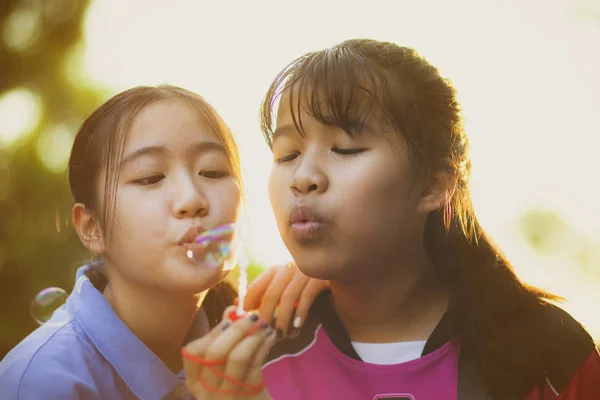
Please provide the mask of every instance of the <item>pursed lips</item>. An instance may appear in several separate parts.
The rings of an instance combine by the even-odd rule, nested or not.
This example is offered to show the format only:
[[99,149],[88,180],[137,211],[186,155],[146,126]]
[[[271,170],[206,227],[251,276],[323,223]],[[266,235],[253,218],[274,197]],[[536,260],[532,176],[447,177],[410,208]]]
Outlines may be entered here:
[[319,216],[309,207],[305,205],[295,205],[290,212],[289,223],[291,231],[294,237],[299,240],[306,240],[314,238],[315,234],[323,227],[324,223],[323,219]]
[[199,226],[193,226],[187,230],[185,234],[181,236],[177,243],[177,245],[182,246],[188,244],[195,243],[195,239],[203,232],[206,230],[203,227]]

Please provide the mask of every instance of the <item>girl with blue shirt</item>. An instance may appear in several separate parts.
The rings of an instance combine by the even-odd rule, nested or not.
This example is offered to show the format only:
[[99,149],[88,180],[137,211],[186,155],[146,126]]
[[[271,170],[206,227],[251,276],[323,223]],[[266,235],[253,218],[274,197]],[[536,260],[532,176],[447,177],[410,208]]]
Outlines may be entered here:
[[189,399],[182,372],[181,347],[190,340],[203,337],[208,353],[225,357],[233,351],[236,362],[225,361],[213,375],[222,370],[235,379],[215,382],[212,375],[204,380],[210,384],[200,397],[204,399],[222,398],[232,387],[260,387],[260,375],[246,373],[255,365],[260,367],[277,335],[254,313],[238,321],[217,323],[226,306],[232,303],[236,292],[221,282],[227,273],[222,267],[212,268],[192,262],[185,253],[189,245],[201,232],[236,220],[240,204],[241,181],[237,147],[229,130],[217,112],[200,96],[175,86],[136,87],[117,95],[98,108],[82,125],[75,138],[69,162],[69,181],[75,204],[72,210],[73,224],[82,243],[98,260],[77,270],[75,284],[66,304],[57,310],[50,320],[24,339],[0,362],[0,396],[3,400],[24,399]]

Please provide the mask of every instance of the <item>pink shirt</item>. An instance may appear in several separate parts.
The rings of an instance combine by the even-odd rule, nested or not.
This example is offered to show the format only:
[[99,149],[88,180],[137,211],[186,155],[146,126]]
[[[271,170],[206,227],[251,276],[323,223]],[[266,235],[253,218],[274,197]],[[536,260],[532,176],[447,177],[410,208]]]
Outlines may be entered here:
[[[482,375],[484,355],[473,346],[461,348],[455,327],[456,318],[460,316],[460,309],[451,305],[426,342],[420,358],[389,365],[374,364],[363,361],[354,348],[347,332],[338,317],[326,291],[317,298],[302,329],[291,331],[291,335],[274,346],[263,369],[263,376],[269,392],[274,400],[374,400],[378,399],[399,400],[490,400]],[[541,327],[545,333],[541,345],[546,355],[545,365],[546,379],[538,385],[533,386],[530,393],[524,396],[514,396],[515,399],[572,400],[600,400],[600,356],[591,337],[580,324],[560,308],[548,304]]]
[[264,378],[273,400],[299,400],[303,399],[320,400],[344,399],[348,400],[383,399],[410,400],[433,399],[456,399],[457,381],[458,349],[450,341],[434,351],[418,359],[395,365],[375,365],[351,358],[339,351],[325,332],[322,325],[318,325],[314,333],[314,341],[297,353],[283,355],[267,363],[263,368]]

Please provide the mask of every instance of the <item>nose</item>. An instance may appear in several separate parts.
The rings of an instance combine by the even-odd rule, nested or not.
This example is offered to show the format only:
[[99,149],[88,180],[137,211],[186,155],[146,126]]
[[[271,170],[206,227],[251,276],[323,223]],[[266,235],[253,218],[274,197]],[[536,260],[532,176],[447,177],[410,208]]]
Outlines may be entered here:
[[207,199],[202,193],[198,184],[188,177],[181,179],[178,183],[178,190],[175,191],[174,200],[172,203],[173,207],[173,214],[178,218],[187,218],[202,217],[208,214],[209,207]]
[[328,184],[328,180],[318,153],[305,152],[301,159],[299,164],[292,177],[291,184],[292,191],[297,195],[307,195],[311,193],[321,193],[327,190]]

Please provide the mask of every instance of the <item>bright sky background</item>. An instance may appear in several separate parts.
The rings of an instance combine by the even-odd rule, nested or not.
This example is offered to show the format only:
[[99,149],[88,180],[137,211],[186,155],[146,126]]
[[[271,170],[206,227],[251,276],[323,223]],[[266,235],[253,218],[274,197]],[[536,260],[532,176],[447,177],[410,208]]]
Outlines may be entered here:
[[253,235],[250,244],[254,259],[265,264],[284,263],[290,258],[278,235],[267,195],[267,180],[272,157],[258,126],[258,106],[271,80],[289,61],[308,51],[320,49],[349,38],[368,37],[414,47],[456,84],[464,109],[468,133],[472,143],[473,175],[473,196],[480,220],[508,255],[522,278],[571,299],[565,306],[600,339],[600,320],[591,303],[600,304],[600,283],[568,273],[570,267],[561,256],[540,257],[527,248],[514,226],[520,214],[533,207],[554,209],[573,227],[600,243],[600,217],[597,156],[600,139],[600,0],[509,0],[369,1],[333,0],[273,1],[255,0],[203,1],[95,0],[86,19],[82,75],[115,93],[137,85],[168,83],[183,86],[202,95],[218,109],[232,129],[240,147]]
[[596,155],[600,146],[600,22],[600,4],[594,0],[424,1],[264,1],[231,1],[170,0],[167,8],[149,0],[103,0],[92,3],[86,23],[84,67],[85,77],[117,91],[141,84],[169,83],[184,86],[204,96],[218,109],[232,129],[240,147],[253,235],[250,244],[254,258],[267,264],[287,262],[290,258],[278,235],[267,195],[267,180],[272,158],[258,127],[258,106],[273,77],[292,59],[308,51],[323,48],[349,38],[368,37],[414,47],[438,67],[458,88],[472,145],[473,170],[473,195],[481,221],[513,261],[522,278],[562,294],[572,300],[565,306],[599,336],[600,322],[590,303],[600,303],[600,287],[597,282],[571,276],[561,257],[540,258],[529,251],[513,227],[520,214],[531,207],[545,207],[555,210],[578,230],[600,240],[600,213]]

